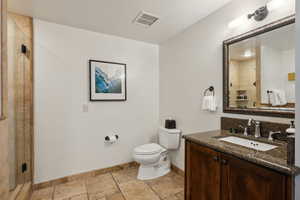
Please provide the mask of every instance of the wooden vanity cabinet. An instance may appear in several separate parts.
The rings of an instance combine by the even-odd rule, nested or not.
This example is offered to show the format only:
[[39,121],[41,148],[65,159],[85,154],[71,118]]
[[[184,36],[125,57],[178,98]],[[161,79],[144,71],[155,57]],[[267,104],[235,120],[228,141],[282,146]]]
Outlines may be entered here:
[[186,167],[185,186],[185,200],[267,200],[292,200],[288,192],[290,192],[286,181],[290,179],[285,175],[234,157],[226,154],[220,153],[206,147],[187,141],[186,142],[186,159],[185,163]]
[[219,160],[220,154],[210,149],[202,147],[202,146],[191,143],[186,143],[188,144],[187,148],[186,165],[186,178],[185,182],[186,184],[186,200],[215,200],[220,199],[220,195],[221,173],[221,165],[219,164]]
[[276,172],[239,159],[229,156],[221,154],[221,165],[222,181],[221,188],[222,192],[221,200],[241,200],[241,196],[243,200],[286,200],[285,185],[285,176]]

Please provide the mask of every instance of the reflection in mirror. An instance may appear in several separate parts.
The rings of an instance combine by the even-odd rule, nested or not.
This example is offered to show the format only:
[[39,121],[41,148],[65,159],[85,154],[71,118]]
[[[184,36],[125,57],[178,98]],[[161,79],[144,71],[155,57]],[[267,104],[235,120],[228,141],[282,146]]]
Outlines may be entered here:
[[236,43],[230,44],[228,49],[229,51],[229,107],[240,108],[256,108],[272,110],[295,110],[295,24],[291,24],[280,28]]

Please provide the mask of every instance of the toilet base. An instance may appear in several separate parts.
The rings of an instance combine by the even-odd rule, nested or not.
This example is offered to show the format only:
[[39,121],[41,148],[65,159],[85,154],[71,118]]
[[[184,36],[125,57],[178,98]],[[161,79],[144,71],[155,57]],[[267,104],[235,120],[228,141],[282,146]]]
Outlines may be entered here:
[[138,171],[138,175],[137,179],[142,180],[148,180],[157,178],[163,176],[167,174],[171,171],[171,167],[170,160],[168,156],[169,155],[163,155],[160,160],[157,164],[151,165],[143,165],[141,164]]

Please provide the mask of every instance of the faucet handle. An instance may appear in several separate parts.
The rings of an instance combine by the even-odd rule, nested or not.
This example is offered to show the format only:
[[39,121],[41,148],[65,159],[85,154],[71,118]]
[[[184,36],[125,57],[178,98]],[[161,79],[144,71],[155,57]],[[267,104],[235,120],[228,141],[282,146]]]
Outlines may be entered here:
[[244,129],[246,127],[242,125],[238,125],[238,127]]
[[251,126],[253,119],[250,118],[248,121],[248,126]]
[[248,136],[248,127],[245,127],[241,125],[238,126],[243,129],[244,129],[244,134],[243,132],[244,136]]
[[277,133],[281,134],[281,131],[270,131],[269,134],[269,136],[268,140],[273,141],[274,140],[272,136],[275,134],[279,134]]

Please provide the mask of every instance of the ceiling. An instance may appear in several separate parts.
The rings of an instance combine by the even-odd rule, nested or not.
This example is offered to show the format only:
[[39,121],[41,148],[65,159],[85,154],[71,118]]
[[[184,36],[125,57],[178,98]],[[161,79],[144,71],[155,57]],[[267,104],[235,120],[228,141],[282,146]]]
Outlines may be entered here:
[[[232,0],[190,0],[186,1],[180,0],[9,0],[9,11],[56,23],[108,34],[115,35],[127,38],[158,44],[181,32],[191,25],[230,2]],[[140,11],[145,11],[159,17],[159,21],[152,26],[147,28],[131,23]]]

